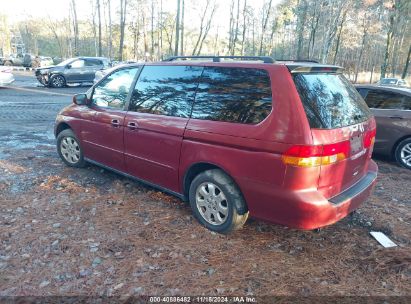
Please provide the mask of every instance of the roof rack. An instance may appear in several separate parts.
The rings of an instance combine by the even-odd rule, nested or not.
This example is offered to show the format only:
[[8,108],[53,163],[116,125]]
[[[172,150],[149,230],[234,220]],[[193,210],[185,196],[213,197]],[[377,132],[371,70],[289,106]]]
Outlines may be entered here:
[[232,59],[247,60],[262,61],[265,63],[273,63],[275,62],[273,58],[268,56],[172,56],[162,61],[175,61],[180,60],[201,59],[212,59],[213,62],[221,62],[221,59]]
[[279,61],[294,62],[305,62],[318,63],[320,62],[316,60],[306,59],[275,59],[275,61]]

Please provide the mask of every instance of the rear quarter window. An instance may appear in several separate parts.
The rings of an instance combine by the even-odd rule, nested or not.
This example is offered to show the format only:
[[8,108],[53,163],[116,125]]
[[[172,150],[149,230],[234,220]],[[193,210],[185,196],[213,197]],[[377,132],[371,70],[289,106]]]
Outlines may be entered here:
[[293,74],[294,81],[301,100],[303,104],[311,128],[331,129],[344,127],[365,121],[371,117],[371,113],[369,109],[359,93],[344,76],[340,74],[322,73],[311,73],[303,74]]
[[219,121],[248,124],[257,124],[266,118],[272,110],[272,101],[271,84],[269,76],[266,70],[249,68],[211,67],[205,67],[197,90],[191,118]]

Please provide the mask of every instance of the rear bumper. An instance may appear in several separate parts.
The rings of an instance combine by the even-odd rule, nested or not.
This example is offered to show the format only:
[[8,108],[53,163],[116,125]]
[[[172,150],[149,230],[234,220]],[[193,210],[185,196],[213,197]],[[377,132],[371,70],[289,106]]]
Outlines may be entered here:
[[[326,199],[321,193],[316,190],[293,191],[281,189],[269,190],[265,187],[260,189],[259,196],[256,192],[252,195],[257,195],[260,203],[249,204],[250,215],[257,218],[271,222],[282,224],[288,227],[309,230],[318,228],[333,224],[345,217],[353,211],[370,196],[375,185],[378,171],[376,163],[371,160],[368,169],[367,174],[355,184],[338,195],[330,199]],[[245,195],[248,202],[247,195]]]

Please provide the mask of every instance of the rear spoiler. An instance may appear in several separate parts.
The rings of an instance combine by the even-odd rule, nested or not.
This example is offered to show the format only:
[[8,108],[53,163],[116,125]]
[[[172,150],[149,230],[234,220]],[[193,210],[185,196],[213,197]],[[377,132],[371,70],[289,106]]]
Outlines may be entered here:
[[339,66],[329,65],[311,65],[291,64],[287,64],[288,70],[292,73],[342,73],[344,70],[344,68]]

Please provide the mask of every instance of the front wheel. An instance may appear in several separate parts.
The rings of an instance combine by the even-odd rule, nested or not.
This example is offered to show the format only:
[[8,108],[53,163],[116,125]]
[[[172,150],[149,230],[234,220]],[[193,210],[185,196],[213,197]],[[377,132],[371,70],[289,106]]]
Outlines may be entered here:
[[200,223],[210,230],[220,233],[227,233],[241,228],[247,220],[248,214],[245,201],[235,182],[227,175],[222,171],[218,169],[212,169],[204,172],[195,177],[190,186],[189,195],[190,204],[194,214]]
[[395,151],[395,158],[398,163],[402,166],[408,169],[411,169],[411,138],[408,138],[399,143]]
[[52,75],[49,82],[50,86],[54,88],[61,88],[65,86],[66,82],[64,77],[60,75]]
[[66,129],[59,133],[57,137],[57,150],[60,157],[66,165],[73,167],[85,167],[85,162],[82,149],[79,141],[73,131],[69,129]]

